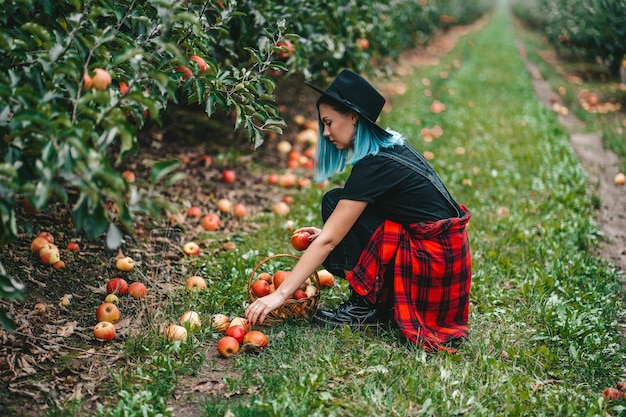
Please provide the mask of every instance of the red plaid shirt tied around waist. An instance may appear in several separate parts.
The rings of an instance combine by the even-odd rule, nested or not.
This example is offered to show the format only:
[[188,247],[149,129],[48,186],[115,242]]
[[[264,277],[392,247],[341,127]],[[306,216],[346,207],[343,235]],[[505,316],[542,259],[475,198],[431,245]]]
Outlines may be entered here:
[[427,350],[444,350],[454,353],[454,349],[444,346],[448,341],[467,337],[469,333],[468,323],[471,279],[471,259],[469,241],[466,229],[470,214],[465,206],[460,205],[462,212],[461,217],[404,225],[387,220],[376,230],[361,255],[356,267],[347,274],[347,279],[353,289],[373,303],[377,302],[385,279],[393,279],[394,317],[402,333],[410,340],[421,345]]

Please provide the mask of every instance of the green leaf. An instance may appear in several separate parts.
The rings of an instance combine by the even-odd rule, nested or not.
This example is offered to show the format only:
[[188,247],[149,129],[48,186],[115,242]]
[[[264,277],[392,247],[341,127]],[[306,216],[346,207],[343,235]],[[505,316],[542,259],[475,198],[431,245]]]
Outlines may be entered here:
[[175,170],[179,168],[181,164],[180,160],[176,159],[166,160],[155,163],[152,167],[150,176],[151,180],[155,184],[159,182],[165,177]]

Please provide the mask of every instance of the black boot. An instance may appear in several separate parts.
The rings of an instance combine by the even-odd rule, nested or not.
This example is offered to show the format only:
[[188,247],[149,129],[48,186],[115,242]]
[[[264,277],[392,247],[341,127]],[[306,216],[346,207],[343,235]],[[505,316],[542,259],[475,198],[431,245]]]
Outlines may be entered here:
[[350,298],[339,306],[336,310],[318,310],[312,319],[312,323],[319,327],[341,327],[345,325],[354,327],[367,326],[377,326],[386,323],[389,318],[387,314],[383,314],[382,309],[371,303],[365,298],[352,291]]

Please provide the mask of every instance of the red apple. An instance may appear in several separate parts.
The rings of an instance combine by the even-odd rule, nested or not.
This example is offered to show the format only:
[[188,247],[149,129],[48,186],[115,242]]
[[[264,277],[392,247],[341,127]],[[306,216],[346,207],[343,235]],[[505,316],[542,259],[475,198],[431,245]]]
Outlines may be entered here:
[[281,47],[282,49],[276,53],[276,56],[281,59],[285,59],[290,57],[294,51],[295,49],[292,43],[289,39],[285,39],[276,43],[276,46]]
[[121,278],[112,278],[107,282],[106,289],[108,294],[116,294],[123,295],[127,293],[128,289],[128,285],[126,281]]
[[318,271],[317,272],[320,286],[323,287],[334,287],[335,283],[335,280],[333,274],[328,271],[329,270],[323,269]]
[[180,323],[184,325],[186,323],[188,323],[190,330],[200,329],[201,325],[201,321],[200,317],[198,313],[194,311],[187,311],[183,313],[179,319]]
[[223,314],[219,313],[213,315],[211,321],[211,328],[216,331],[223,332],[227,330],[230,325],[229,317]]
[[191,276],[186,280],[185,284],[186,290],[190,292],[195,291],[200,291],[205,289],[207,285],[205,281],[202,277],[198,276]]
[[121,175],[126,181],[130,183],[134,183],[136,179],[136,177],[133,171],[129,170],[124,170]]
[[270,292],[270,285],[267,281],[257,279],[252,285],[251,289],[254,294],[258,297],[262,297],[269,294]]
[[239,344],[243,343],[243,340],[247,332],[246,328],[244,326],[240,325],[233,325],[235,326],[231,326],[226,330],[225,334],[226,336],[230,336],[236,339]]
[[96,312],[96,318],[98,322],[107,321],[111,323],[115,323],[119,320],[120,316],[120,312],[117,306],[112,303],[104,302],[97,307]]
[[91,89],[93,85],[93,83],[92,79],[90,75],[86,73],[83,76],[84,89],[87,90]]
[[185,341],[187,338],[187,331],[185,327],[175,324],[170,324],[166,329],[164,333],[166,338],[171,341]]
[[283,270],[277,270],[274,274],[273,279],[273,283],[276,289],[277,288],[284,282],[284,281],[287,277],[289,273],[287,271]]
[[39,254],[41,261],[44,265],[52,265],[60,260],[60,255],[58,247],[56,245],[49,243],[44,244],[39,251]]
[[80,248],[79,245],[75,242],[70,242],[69,244],[68,242],[67,249],[68,251],[77,252],[81,249]]
[[292,235],[291,240],[292,245],[296,250],[301,251],[307,249],[310,244],[310,239],[309,241],[310,236],[311,236],[309,232],[304,231],[302,232],[297,232]]
[[119,84],[119,90],[122,95],[124,95],[129,92],[129,87],[124,81],[120,81]]
[[270,285],[272,281],[272,275],[266,272],[262,272],[257,276],[257,280],[262,280],[267,281]]
[[196,55],[194,55],[190,57],[191,62],[192,61],[194,61],[198,64],[200,72],[201,73],[205,72],[207,69],[207,65],[206,61],[202,58]]
[[236,178],[236,174],[234,170],[226,169],[227,170],[223,170],[221,178],[222,181],[226,183],[232,183],[234,182]]
[[207,155],[202,155],[201,157],[200,155],[199,161],[206,167],[208,167],[212,165],[212,160],[211,156]]
[[192,206],[188,208],[187,212],[187,216],[196,218],[200,218],[202,214],[201,209],[197,206]]
[[218,210],[222,213],[226,214],[230,214],[231,213],[233,209],[233,205],[231,201],[230,200],[226,198],[222,198],[217,201],[216,206]]
[[222,357],[229,358],[235,355],[239,350],[240,345],[238,341],[234,337],[230,336],[224,336],[218,341],[217,345],[217,349],[219,353]]
[[193,242],[187,242],[183,245],[182,249],[183,253],[188,256],[194,256],[200,254],[201,251],[200,247],[197,243]]
[[36,236],[31,243],[31,251],[35,253],[39,252],[40,250],[43,246],[51,243],[45,237],[41,236]]
[[128,290],[128,294],[135,299],[139,299],[143,298],[146,294],[147,293],[147,289],[143,283],[139,282],[134,282],[129,285]]
[[64,269],[65,269],[66,265],[64,261],[63,260],[59,260],[52,264],[53,269],[57,270]]
[[115,327],[111,322],[105,321],[99,321],[95,326],[93,330],[94,336],[97,340],[109,341],[113,339],[116,335],[116,331]]
[[182,73],[181,79],[184,81],[185,80],[189,78],[193,75],[191,71],[188,67],[180,65],[176,67],[176,71],[174,72],[181,73]]
[[308,298],[308,297],[307,293],[303,290],[302,289],[298,289],[294,291],[294,295],[293,293],[295,299],[299,299]]
[[239,325],[243,326],[246,330],[250,330],[251,326],[251,325],[250,321],[245,318],[241,317],[234,317],[230,322],[229,328],[230,327],[238,325]]
[[202,226],[205,230],[210,231],[214,231],[218,229],[220,225],[220,218],[217,214],[213,213],[209,213],[202,218],[201,223]]
[[94,69],[95,74],[91,78],[93,87],[98,90],[105,90],[111,85],[112,79],[109,73],[105,70],[101,68]]
[[119,258],[116,262],[116,268],[121,271],[126,272],[131,271],[134,267],[134,260],[130,257],[126,256],[126,257]]
[[243,341],[243,344],[252,344],[260,348],[264,348],[268,346],[268,340],[266,335],[260,331],[256,330],[251,330],[245,334]]
[[268,184],[275,185],[277,185],[279,181],[280,176],[276,173],[272,173],[268,176],[267,180]]
[[49,232],[40,232],[38,236],[38,237],[42,237],[46,239],[49,243],[54,243],[55,241],[53,235]]
[[232,211],[233,215],[234,216],[238,218],[242,218],[246,216],[246,208],[244,204],[240,203],[236,204],[235,204]]
[[276,214],[280,216],[284,216],[288,214],[290,209],[289,210],[289,205],[283,201],[275,202],[272,206],[272,211]]

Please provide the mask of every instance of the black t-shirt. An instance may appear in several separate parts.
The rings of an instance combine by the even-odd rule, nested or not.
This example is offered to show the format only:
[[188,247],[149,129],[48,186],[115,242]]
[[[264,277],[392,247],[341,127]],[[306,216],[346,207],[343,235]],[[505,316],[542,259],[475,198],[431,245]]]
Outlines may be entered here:
[[[438,220],[457,216],[456,212],[430,181],[410,168],[390,158],[380,155],[364,157],[353,166],[350,175],[346,182],[341,198],[351,200],[368,202],[383,218],[402,224],[408,224],[417,222]],[[406,146],[396,145],[393,150],[415,158]]]

